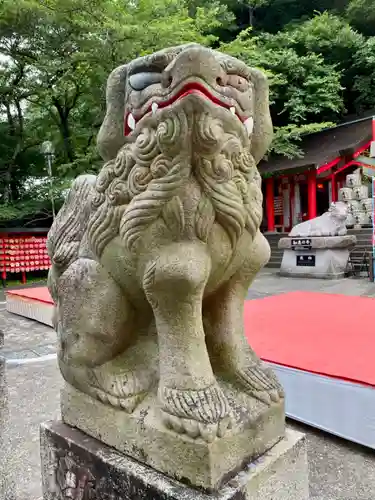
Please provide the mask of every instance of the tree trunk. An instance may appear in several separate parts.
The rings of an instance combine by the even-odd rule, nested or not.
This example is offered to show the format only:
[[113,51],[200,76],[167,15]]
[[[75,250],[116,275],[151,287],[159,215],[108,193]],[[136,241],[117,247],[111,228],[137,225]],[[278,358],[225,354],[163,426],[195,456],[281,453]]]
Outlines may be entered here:
[[74,148],[73,147],[71,134],[69,120],[70,108],[63,107],[57,98],[52,101],[58,113],[58,118],[52,112],[52,115],[57,123],[63,140],[64,149],[65,157],[70,161],[68,162],[73,162],[75,158]]
[[251,6],[249,6],[249,26],[252,27],[253,27],[254,17],[254,8]]
[[19,100],[15,98],[14,102],[17,112],[17,116],[13,117],[11,110],[11,101],[4,104],[5,106],[7,117],[9,131],[9,135],[17,140],[14,151],[11,158],[9,158],[7,169],[4,176],[3,199],[4,203],[11,203],[14,199],[17,191],[15,187],[16,183],[13,177],[14,166],[16,166],[18,157],[22,149],[24,128],[23,116],[21,106]]
[[8,205],[11,201],[11,165],[9,164],[8,168],[5,173],[4,176],[3,198],[3,203]]
[[65,118],[61,119],[60,126],[60,130],[63,140],[65,154],[69,161],[73,162],[75,158],[74,149],[72,143],[72,139],[71,135],[69,122],[68,117],[63,117]]

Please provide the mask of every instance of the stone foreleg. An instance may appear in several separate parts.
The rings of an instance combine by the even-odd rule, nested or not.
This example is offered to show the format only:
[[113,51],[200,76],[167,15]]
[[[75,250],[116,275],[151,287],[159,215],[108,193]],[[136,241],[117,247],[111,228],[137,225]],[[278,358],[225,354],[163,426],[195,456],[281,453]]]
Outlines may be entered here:
[[258,399],[268,404],[279,401],[284,395],[282,388],[272,371],[263,364],[248,344],[245,336],[243,320],[243,308],[249,286],[259,271],[269,259],[269,244],[259,231],[255,239],[248,257],[235,275],[214,294],[204,302],[204,314],[208,321],[207,330],[207,340],[212,356],[213,364],[218,371],[225,375],[235,379],[243,386],[245,390]]
[[143,281],[145,292],[154,312],[159,344],[160,368],[159,399],[161,403],[163,417],[165,424],[180,433],[185,433],[194,438],[200,436],[209,441],[224,434],[230,423],[228,402],[218,385],[214,376],[205,344],[205,336],[202,321],[202,304],[203,292],[210,272],[211,262],[205,246],[198,242],[184,242],[170,245],[162,250],[159,256],[147,269]]

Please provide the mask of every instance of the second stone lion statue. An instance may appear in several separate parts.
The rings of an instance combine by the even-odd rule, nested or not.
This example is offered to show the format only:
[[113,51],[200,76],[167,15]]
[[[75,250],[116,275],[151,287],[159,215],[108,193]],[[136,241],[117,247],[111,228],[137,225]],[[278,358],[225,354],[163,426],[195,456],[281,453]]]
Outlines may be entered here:
[[164,50],[117,68],[109,77],[107,92],[107,113],[98,138],[99,151],[106,162],[98,176],[81,176],[75,182],[49,233],[48,246],[53,265],[49,277],[49,287],[56,305],[54,320],[59,339],[59,362],[64,379],[76,389],[130,413],[156,385],[163,423],[173,430],[210,441],[225,434],[231,426],[231,404],[217,382],[218,377],[229,380],[266,406],[280,402],[284,396],[282,389],[273,372],[262,363],[248,344],[244,334],[243,307],[249,285],[270,257],[269,245],[259,230],[262,214],[261,180],[256,165],[268,148],[272,137],[267,81],[262,73],[233,58],[194,44]]
[[322,215],[311,220],[306,221],[299,224],[294,227],[289,234],[290,237],[320,237],[339,236],[343,236],[347,234],[346,221],[348,214],[348,207],[346,203],[342,202],[333,202],[330,207],[329,210]]

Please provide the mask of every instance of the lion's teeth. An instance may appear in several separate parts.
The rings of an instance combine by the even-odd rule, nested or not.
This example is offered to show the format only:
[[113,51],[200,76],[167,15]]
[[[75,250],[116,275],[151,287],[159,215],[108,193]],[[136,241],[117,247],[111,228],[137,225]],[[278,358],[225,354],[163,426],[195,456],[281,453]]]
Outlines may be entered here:
[[127,123],[130,129],[133,130],[134,130],[136,126],[136,122],[134,116],[133,117],[132,113],[129,113],[127,120]]
[[253,131],[254,124],[254,120],[253,117],[249,117],[249,118],[245,120],[244,125],[247,131],[248,135],[251,135]]
[[158,104],[154,102],[153,104],[152,102],[151,110],[152,108],[152,113],[155,113],[156,112],[158,108]]
[[230,111],[234,116],[236,114],[236,110],[235,107],[230,107]]

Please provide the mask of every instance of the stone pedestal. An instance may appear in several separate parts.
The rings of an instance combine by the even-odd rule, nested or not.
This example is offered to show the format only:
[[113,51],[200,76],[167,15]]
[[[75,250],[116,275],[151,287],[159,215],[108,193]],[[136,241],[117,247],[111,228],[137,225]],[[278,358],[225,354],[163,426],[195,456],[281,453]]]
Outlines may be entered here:
[[42,472],[44,500],[88,499],[92,500],[198,500],[309,500],[307,461],[304,436],[297,432],[288,430],[285,438],[257,460],[244,465],[241,471],[217,491],[210,493],[191,488],[164,475],[120,453],[78,430],[59,421],[41,426],[41,442]]
[[220,380],[220,385],[232,407],[233,413],[233,425],[226,435],[211,442],[207,442],[201,438],[193,439],[185,434],[178,434],[164,425],[158,410],[156,391],[151,391],[131,414],[100,402],[78,391],[67,383],[61,393],[61,412],[63,422],[76,428],[142,463],[183,483],[209,491],[216,491],[226,482],[235,476],[244,464],[262,455],[282,439],[285,431],[284,402],[274,403],[269,406],[241,392],[234,386]]
[[354,247],[356,243],[356,238],[353,234],[344,236],[318,237],[286,237],[279,240],[278,248],[284,250],[280,271],[281,276],[287,276],[332,279],[336,279],[344,277],[350,252]]

